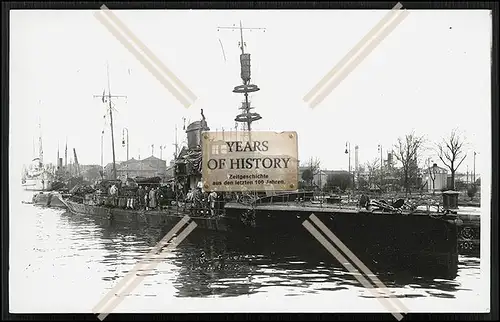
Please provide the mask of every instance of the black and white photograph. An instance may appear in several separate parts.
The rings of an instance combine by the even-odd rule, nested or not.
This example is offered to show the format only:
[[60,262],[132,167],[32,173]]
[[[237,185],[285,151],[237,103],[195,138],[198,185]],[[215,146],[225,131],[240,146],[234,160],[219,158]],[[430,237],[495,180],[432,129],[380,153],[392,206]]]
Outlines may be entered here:
[[491,272],[492,96],[491,84],[492,19],[491,10],[412,10],[396,2],[388,9],[316,10],[243,10],[133,9],[121,10],[105,3],[96,10],[10,10],[9,30],[9,313],[93,313],[101,320],[114,313],[390,313],[397,321],[412,313],[490,313]]

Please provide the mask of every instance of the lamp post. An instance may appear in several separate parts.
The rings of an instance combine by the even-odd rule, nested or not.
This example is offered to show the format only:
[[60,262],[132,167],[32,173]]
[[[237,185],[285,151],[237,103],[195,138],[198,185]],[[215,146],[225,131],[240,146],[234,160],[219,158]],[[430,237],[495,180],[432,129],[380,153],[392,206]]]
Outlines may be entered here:
[[475,168],[476,153],[474,150],[473,166],[473,177],[472,182],[474,186],[476,181]]
[[161,176],[162,176],[162,173],[160,171],[160,162],[163,161],[162,156],[162,152],[165,147],[166,149],[166,145],[160,145],[160,160],[162,161],[157,160],[157,174]]
[[432,167],[433,171],[433,195],[435,195],[435,184],[436,174],[437,164],[435,163],[434,162]]
[[346,142],[346,147],[345,154],[348,154],[348,158],[349,164],[348,162],[349,172],[349,181],[352,181],[354,187],[354,178],[353,176],[351,180],[351,155],[350,142]]
[[122,132],[122,146],[125,147],[125,130],[126,132],[126,148],[127,146],[126,155],[126,161],[130,160],[129,159],[129,133],[128,128],[124,128]]
[[104,174],[103,156],[103,144],[104,130],[102,130],[101,137],[101,165],[102,173]]
[[467,164],[466,180],[466,186],[468,189],[469,185],[469,169]]
[[383,154],[382,146],[380,143],[378,146],[378,149],[380,153],[380,159],[381,163],[380,168],[381,172],[380,173],[380,188],[382,191],[383,179],[383,159],[382,152]]

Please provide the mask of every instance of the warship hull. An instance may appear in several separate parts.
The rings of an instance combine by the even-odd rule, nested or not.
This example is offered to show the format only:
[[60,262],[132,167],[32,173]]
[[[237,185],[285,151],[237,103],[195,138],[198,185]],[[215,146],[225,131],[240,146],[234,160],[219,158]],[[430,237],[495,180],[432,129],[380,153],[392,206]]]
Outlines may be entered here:
[[[247,206],[239,204],[226,205],[226,216],[239,226],[234,228],[250,242],[257,240],[261,242],[266,239],[268,245],[283,249],[287,247],[292,253],[294,249],[306,249],[306,254],[322,258],[326,261],[335,259],[304,226],[305,222],[313,223],[309,218],[312,214],[360,260],[372,271],[381,271],[406,272],[414,276],[454,279],[458,270],[458,227],[455,220],[446,220],[425,215],[409,215],[362,211],[353,209],[330,209],[326,207],[308,207],[288,205],[267,205]],[[338,242],[329,242],[339,249]],[[320,234],[327,237],[327,231]],[[317,232],[321,231],[318,226]]]
[[216,231],[226,232],[230,230],[227,224],[227,220],[221,217],[215,218],[209,218],[194,215],[186,211],[183,211],[176,208],[171,209],[153,210],[133,210],[109,207],[85,204],[69,200],[70,199],[63,199],[63,202],[71,213],[78,214],[89,215],[99,220],[103,220],[123,224],[142,224],[152,226],[160,226],[165,225],[172,226],[176,224],[187,215],[197,224],[197,229],[201,228]]
[[454,221],[422,215],[387,214],[375,212],[365,212],[353,210],[335,210],[324,208],[283,206],[273,205],[247,206],[243,204],[227,203],[223,215],[214,217],[198,216],[188,211],[176,207],[160,210],[131,210],[86,204],[65,199],[63,202],[71,213],[89,215],[99,220],[125,224],[143,224],[153,226],[165,226],[172,227],[187,215],[197,224],[197,230],[203,229],[229,235],[232,246],[248,251],[273,253],[282,256],[301,256],[305,259],[318,259],[325,262],[336,260],[302,224],[313,214],[353,253],[373,272],[393,272],[397,274],[406,273],[412,276],[452,279],[456,277],[458,268],[458,228]]

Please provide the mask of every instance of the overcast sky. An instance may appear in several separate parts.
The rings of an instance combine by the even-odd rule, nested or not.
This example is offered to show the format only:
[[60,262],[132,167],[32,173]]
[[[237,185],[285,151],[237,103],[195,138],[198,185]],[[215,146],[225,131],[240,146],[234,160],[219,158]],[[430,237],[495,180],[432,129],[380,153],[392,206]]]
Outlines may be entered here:
[[[426,136],[429,142],[435,142],[458,126],[467,136],[471,156],[460,170],[472,169],[472,150],[479,151],[476,172],[487,163],[480,161],[490,154],[490,57],[491,23],[488,11],[475,10],[437,11],[414,11],[314,110],[301,99],[388,11],[243,11],[120,11],[115,13],[197,96],[198,100],[188,109],[181,105],[94,16],[93,11],[32,11],[11,11],[10,78],[11,170],[20,172],[20,164],[29,162],[33,156],[33,140],[38,138],[38,116],[41,120],[45,162],[55,162],[59,143],[62,158],[66,137],[68,142],[68,156],[74,147],[82,164],[100,164],[100,146],[105,105],[93,95],[102,93],[107,86],[106,61],[110,63],[111,92],[129,98],[116,101],[115,142],[118,161],[126,159],[126,151],[121,145],[123,127],[129,128],[130,156],[144,158],[152,155],[151,144],[155,145],[154,155],[160,157],[159,145],[164,145],[163,159],[171,160],[177,124],[180,143],[185,136],[182,131],[183,119],[198,120],[201,107],[212,130],[234,128],[234,119],[243,96],[231,92],[234,86],[241,84],[239,65],[239,32],[217,30],[217,26],[231,26],[242,21],[245,27],[266,27],[266,32],[245,32],[246,49],[252,54],[252,81],[262,89],[251,97],[254,107],[264,118],[253,125],[256,130],[293,130],[299,133],[299,159],[303,160],[312,156],[320,158],[325,169],[348,169],[348,159],[344,152],[346,140],[359,147],[360,163],[380,157],[376,147],[381,143],[385,152],[398,138],[412,131]],[[112,161],[109,126],[105,126],[104,163]]]

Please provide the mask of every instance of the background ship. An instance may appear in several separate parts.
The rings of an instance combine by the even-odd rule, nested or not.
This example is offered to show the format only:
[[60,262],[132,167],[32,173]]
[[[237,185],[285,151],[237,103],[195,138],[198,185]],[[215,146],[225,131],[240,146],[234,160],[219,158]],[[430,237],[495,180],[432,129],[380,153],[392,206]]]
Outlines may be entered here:
[[[46,191],[52,188],[53,175],[51,174],[45,169],[41,166],[37,166],[27,170],[24,175],[22,181],[22,186],[24,190],[31,191]],[[37,159],[33,160],[37,162]]]
[[[41,129],[41,125],[39,122],[39,127],[40,131],[38,149],[38,156],[34,158],[28,168],[24,170],[22,177],[22,186],[24,190],[33,191],[46,191],[51,189],[54,178],[54,176],[49,169],[46,168],[43,161],[43,151]],[[33,145],[33,153],[35,156],[35,149]]]

